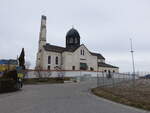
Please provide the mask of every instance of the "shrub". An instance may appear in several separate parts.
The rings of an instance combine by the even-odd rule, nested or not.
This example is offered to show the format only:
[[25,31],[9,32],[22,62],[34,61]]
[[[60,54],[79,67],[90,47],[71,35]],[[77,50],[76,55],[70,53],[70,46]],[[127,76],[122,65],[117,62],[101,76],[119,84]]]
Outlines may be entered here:
[[16,90],[15,87],[16,84],[14,80],[12,79],[0,79],[0,93],[5,92]]

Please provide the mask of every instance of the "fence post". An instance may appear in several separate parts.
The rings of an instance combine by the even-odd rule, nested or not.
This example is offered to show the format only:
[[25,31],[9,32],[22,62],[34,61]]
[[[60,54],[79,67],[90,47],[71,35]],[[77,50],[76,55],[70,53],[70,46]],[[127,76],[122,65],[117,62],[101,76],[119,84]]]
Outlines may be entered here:
[[97,87],[99,87],[99,82],[98,71],[97,72]]
[[104,76],[104,72],[102,70],[102,77],[103,81],[102,84],[103,82],[102,86],[104,86],[104,81],[105,83],[104,78],[105,80]]
[[112,73],[113,85],[114,88],[115,86],[115,82],[114,79],[115,81],[114,74],[114,73]]

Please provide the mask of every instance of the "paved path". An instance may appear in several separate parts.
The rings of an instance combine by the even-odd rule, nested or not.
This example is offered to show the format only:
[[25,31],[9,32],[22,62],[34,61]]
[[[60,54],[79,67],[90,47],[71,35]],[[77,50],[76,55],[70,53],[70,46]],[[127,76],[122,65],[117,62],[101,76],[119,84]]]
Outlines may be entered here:
[[0,94],[0,113],[148,113],[148,112],[133,108],[125,106],[126,105],[117,104],[106,100],[95,96],[91,94],[89,89],[95,85],[91,83],[81,82],[83,83],[72,83],[45,85],[28,85],[24,86],[23,90],[17,92],[4,94]]

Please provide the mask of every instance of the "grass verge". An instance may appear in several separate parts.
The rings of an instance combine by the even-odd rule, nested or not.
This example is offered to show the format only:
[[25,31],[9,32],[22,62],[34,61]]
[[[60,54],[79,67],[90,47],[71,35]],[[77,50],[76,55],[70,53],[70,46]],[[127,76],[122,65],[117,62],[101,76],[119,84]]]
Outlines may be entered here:
[[94,88],[91,90],[93,94],[98,95],[96,96],[102,97],[109,100],[123,104],[131,106],[142,109],[147,110],[149,111],[150,109],[150,100],[149,102],[150,98],[149,97],[150,95],[148,96],[140,93],[136,91],[133,92],[133,91],[125,89],[119,90],[121,89],[115,88],[109,88],[111,87],[107,88],[99,87],[98,88]]

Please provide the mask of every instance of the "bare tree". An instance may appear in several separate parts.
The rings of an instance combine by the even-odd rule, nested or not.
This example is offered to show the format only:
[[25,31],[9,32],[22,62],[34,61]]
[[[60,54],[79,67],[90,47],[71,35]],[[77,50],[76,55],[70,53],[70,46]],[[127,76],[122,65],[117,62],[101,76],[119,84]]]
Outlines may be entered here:
[[25,64],[26,69],[25,71],[25,75],[28,79],[28,69],[29,69],[31,65],[30,61],[26,61]]
[[41,74],[42,69],[39,65],[37,68],[36,66],[36,71],[38,75],[39,78],[42,78],[42,72]]

